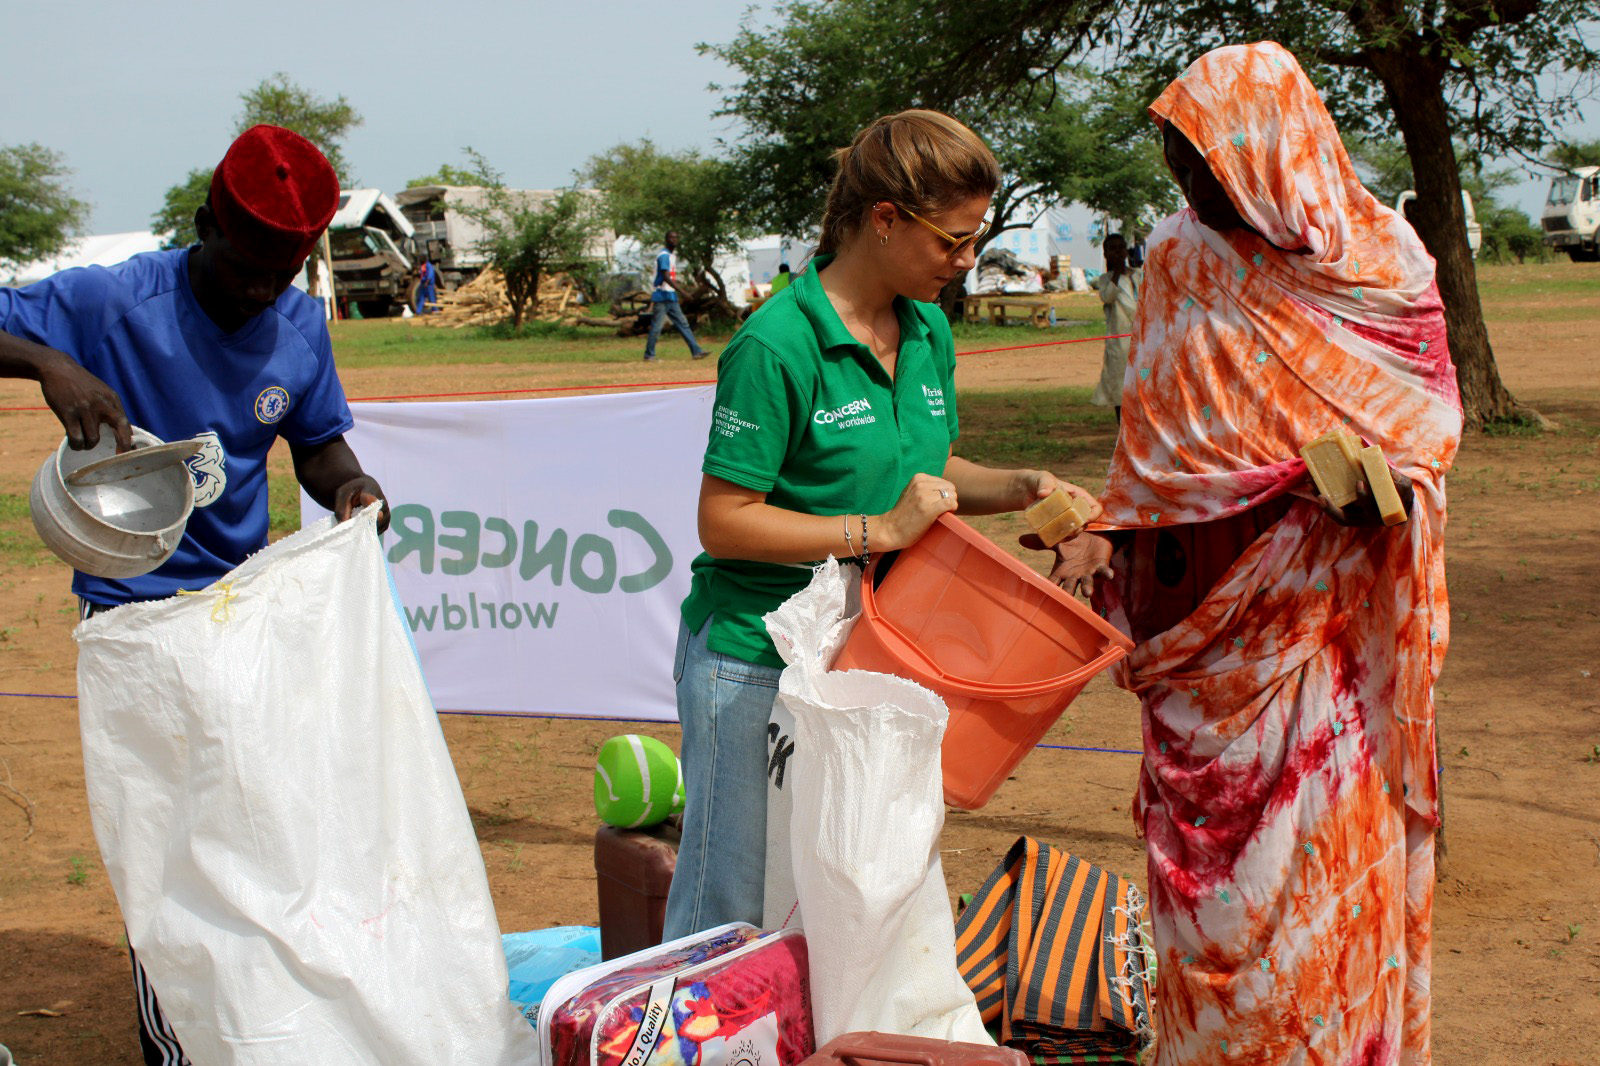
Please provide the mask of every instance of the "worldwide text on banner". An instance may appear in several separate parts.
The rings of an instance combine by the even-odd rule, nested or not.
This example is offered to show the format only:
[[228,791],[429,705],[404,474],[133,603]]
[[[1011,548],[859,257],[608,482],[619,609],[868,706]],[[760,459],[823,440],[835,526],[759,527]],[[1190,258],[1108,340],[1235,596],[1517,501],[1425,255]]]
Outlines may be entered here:
[[[346,437],[367,470],[380,481],[391,505],[392,521],[382,539],[404,616],[415,641],[432,696],[438,709],[665,720],[676,719],[672,674],[680,604],[688,590],[690,564],[700,550],[695,523],[700,464],[711,423],[713,390],[710,386],[624,394],[485,402],[352,404],[356,426]],[[302,496],[302,520],[308,523],[326,512]]]

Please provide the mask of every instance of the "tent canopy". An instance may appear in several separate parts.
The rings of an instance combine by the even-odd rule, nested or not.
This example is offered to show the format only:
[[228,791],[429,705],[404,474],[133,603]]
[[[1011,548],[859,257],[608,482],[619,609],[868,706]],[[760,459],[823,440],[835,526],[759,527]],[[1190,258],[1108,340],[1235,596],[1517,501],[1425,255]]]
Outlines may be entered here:
[[[16,286],[28,285],[68,268],[94,265],[111,266],[122,262],[137,254],[161,249],[162,240],[151,231],[132,232],[89,236],[76,239],[58,255],[18,265],[7,283]],[[5,269],[0,266],[0,277]]]

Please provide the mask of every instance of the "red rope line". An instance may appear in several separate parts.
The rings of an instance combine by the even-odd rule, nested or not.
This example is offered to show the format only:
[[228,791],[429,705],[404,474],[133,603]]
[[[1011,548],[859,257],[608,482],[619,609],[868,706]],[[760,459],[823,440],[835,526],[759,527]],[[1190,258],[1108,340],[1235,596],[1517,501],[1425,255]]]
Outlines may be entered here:
[[[349,402],[384,402],[527,394],[601,390],[610,389],[662,388],[714,384],[715,378],[679,381],[615,383],[563,386],[550,386],[510,389],[352,397]],[[1066,339],[961,352],[956,353],[957,357],[1041,348],[1127,337],[1132,334],[1120,334]],[[46,405],[33,406],[0,406],[0,412],[37,412],[50,410]]]

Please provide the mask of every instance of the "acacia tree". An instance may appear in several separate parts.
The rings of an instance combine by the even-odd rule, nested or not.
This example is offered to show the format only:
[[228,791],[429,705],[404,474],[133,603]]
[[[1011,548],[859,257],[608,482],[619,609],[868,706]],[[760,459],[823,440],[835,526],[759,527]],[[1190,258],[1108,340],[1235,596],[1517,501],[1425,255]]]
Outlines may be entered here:
[[151,218],[151,231],[162,236],[162,248],[183,248],[198,238],[193,225],[196,211],[208,199],[213,172],[213,167],[191,169],[184,181],[166,190],[162,206]]
[[579,178],[597,190],[601,212],[618,236],[633,238],[645,249],[658,244],[668,230],[679,233],[679,253],[689,274],[712,292],[724,316],[735,317],[725,282],[715,267],[716,257],[741,250],[741,239],[755,234],[749,214],[738,209],[737,173],[727,160],[704,156],[694,149],[673,153],[661,151],[648,138],[632,144],[620,144],[589,159]]
[[925,72],[923,78],[944,81],[955,91],[1017,93],[1051,76],[1095,45],[1101,54],[1129,59],[1170,77],[1204,51],[1222,44],[1274,39],[1298,55],[1346,136],[1369,134],[1398,127],[1415,174],[1418,201],[1413,222],[1434,259],[1468,425],[1528,416],[1500,380],[1484,324],[1464,227],[1456,138],[1462,138],[1480,157],[1537,156],[1591,88],[1600,56],[1586,29],[1594,18],[1593,0],[1257,0],[990,0],[979,6],[956,0],[929,0],[918,33],[939,32],[950,45],[948,56]]
[[343,186],[351,185],[354,179],[342,151],[344,141],[351,130],[363,124],[364,119],[342,94],[331,100],[319,97],[290,80],[287,74],[280,72],[241,94],[243,108],[236,121],[235,135],[257,124],[266,123],[291,129],[315,144],[329,161]]
[[543,195],[508,189],[499,173],[479,153],[465,150],[487,193],[481,206],[461,208],[462,213],[474,219],[484,230],[475,247],[484,255],[489,266],[501,273],[511,307],[511,329],[520,331],[531,299],[536,298],[540,279],[547,274],[582,270],[589,264],[591,247],[601,230],[592,193],[573,187]]
[[490,183],[489,177],[472,166],[460,167],[444,162],[435,172],[412,179],[406,183],[406,188],[414,188],[428,186],[479,187]]
[[[241,93],[242,111],[236,116],[233,132],[234,137],[257,124],[266,123],[291,129],[310,140],[327,157],[343,187],[354,182],[341,148],[350,131],[363,123],[363,119],[343,95],[330,100],[319,97],[292,82],[286,74],[280,72]],[[182,247],[197,238],[193,228],[194,213],[207,200],[214,166],[192,169],[184,180],[166,191],[161,208],[151,216],[152,231],[164,235],[164,247]]]
[[744,80],[735,86],[713,86],[724,93],[720,114],[740,119],[742,135],[731,148],[741,205],[767,228],[786,233],[805,233],[817,225],[834,172],[833,153],[878,116],[916,106],[949,112],[977,131],[994,151],[1004,176],[993,201],[991,229],[977,250],[1005,230],[1026,227],[1052,203],[1078,201],[1118,219],[1131,220],[1146,206],[1175,207],[1177,191],[1168,178],[1153,129],[1143,121],[1138,77],[1101,78],[1082,68],[1060,68],[1044,81],[997,84],[927,76],[931,70],[950,62],[970,12],[948,12],[916,0],[790,0],[777,8],[775,24],[761,28],[748,18],[732,42],[699,46],[741,72]]
[[87,220],[90,205],[73,197],[67,181],[70,171],[60,154],[36,143],[0,147],[0,265],[24,263],[60,252]]

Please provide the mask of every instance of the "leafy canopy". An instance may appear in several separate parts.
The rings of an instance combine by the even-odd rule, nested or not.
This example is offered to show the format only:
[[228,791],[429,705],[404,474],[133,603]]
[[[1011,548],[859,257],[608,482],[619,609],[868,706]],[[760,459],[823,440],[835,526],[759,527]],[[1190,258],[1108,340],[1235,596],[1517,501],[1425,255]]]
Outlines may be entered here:
[[1101,0],[927,0],[921,18],[907,31],[914,39],[936,27],[953,46],[916,75],[916,84],[941,83],[948,92],[1023,95],[1092,52],[1110,63],[1146,68],[1163,83],[1205,51],[1220,45],[1270,38],[1297,54],[1347,139],[1401,131],[1417,180],[1416,228],[1434,258],[1468,425],[1526,416],[1499,378],[1481,309],[1462,220],[1455,139],[1464,140],[1477,158],[1520,156],[1533,162],[1593,91],[1600,72],[1600,51],[1594,36],[1595,0]]
[[351,130],[365,121],[342,94],[331,100],[318,97],[289,79],[287,74],[280,72],[241,94],[243,108],[235,124],[235,136],[255,125],[264,123],[285,127],[298,133],[317,146],[329,160],[343,188],[355,183],[342,151],[343,142]]
[[428,186],[479,187],[492,184],[489,176],[485,174],[473,163],[465,167],[460,167],[444,162],[435,172],[412,179],[406,183],[406,188],[414,188]]
[[983,23],[957,4],[928,5],[916,0],[788,0],[777,7],[772,27],[761,27],[748,17],[731,43],[699,46],[741,72],[745,79],[736,86],[713,86],[724,92],[721,114],[739,119],[744,132],[732,149],[743,204],[767,229],[801,234],[817,224],[834,171],[833,155],[876,117],[915,106],[947,111],[974,129],[991,147],[1003,171],[1003,183],[996,196],[993,233],[1030,224],[1036,213],[1053,202],[1080,201],[1117,219],[1133,220],[1147,204],[1165,210],[1176,206],[1176,192],[1162,163],[1159,142],[1144,115],[1143,79],[1132,76],[1098,76],[1081,67],[1063,68],[1046,80],[1019,85],[999,85],[929,76],[962,51],[974,26]]
[[1545,158],[1547,164],[1566,170],[1588,166],[1600,166],[1600,139],[1583,142],[1571,141],[1561,141],[1555,144]]
[[183,182],[168,189],[164,195],[163,206],[151,218],[151,230],[163,237],[162,244],[164,248],[183,248],[199,239],[194,226],[196,210],[207,201],[214,168],[198,168],[191,171]]
[[67,180],[71,172],[60,154],[36,143],[0,147],[0,264],[18,265],[60,252],[86,223],[90,206],[72,195]]
[[579,177],[598,191],[600,211],[618,236],[631,238],[647,250],[659,245],[669,230],[679,233],[679,254],[690,272],[709,279],[720,296],[726,297],[725,287],[713,264],[718,255],[739,250],[741,239],[756,232],[747,214],[729,206],[737,203],[737,173],[726,160],[705,157],[695,150],[665,153],[647,139],[631,144],[620,144],[590,159]]
[[[362,124],[363,119],[342,95],[331,101],[314,96],[280,72],[241,94],[242,109],[235,121],[233,136],[261,123],[283,126],[301,134],[318,147],[328,159],[344,188],[353,184],[341,145],[350,130]],[[151,217],[152,230],[163,237],[163,247],[183,247],[197,238],[192,224],[196,210],[207,201],[214,166],[192,169],[184,180],[165,191],[162,206]]]
[[542,276],[567,271],[580,271],[587,268],[590,250],[601,229],[591,193],[575,188],[564,188],[546,197],[506,188],[502,175],[476,152],[466,150],[487,194],[481,207],[463,207],[461,212],[476,220],[485,232],[476,245],[491,267],[501,273],[511,305],[513,331],[520,329]]

